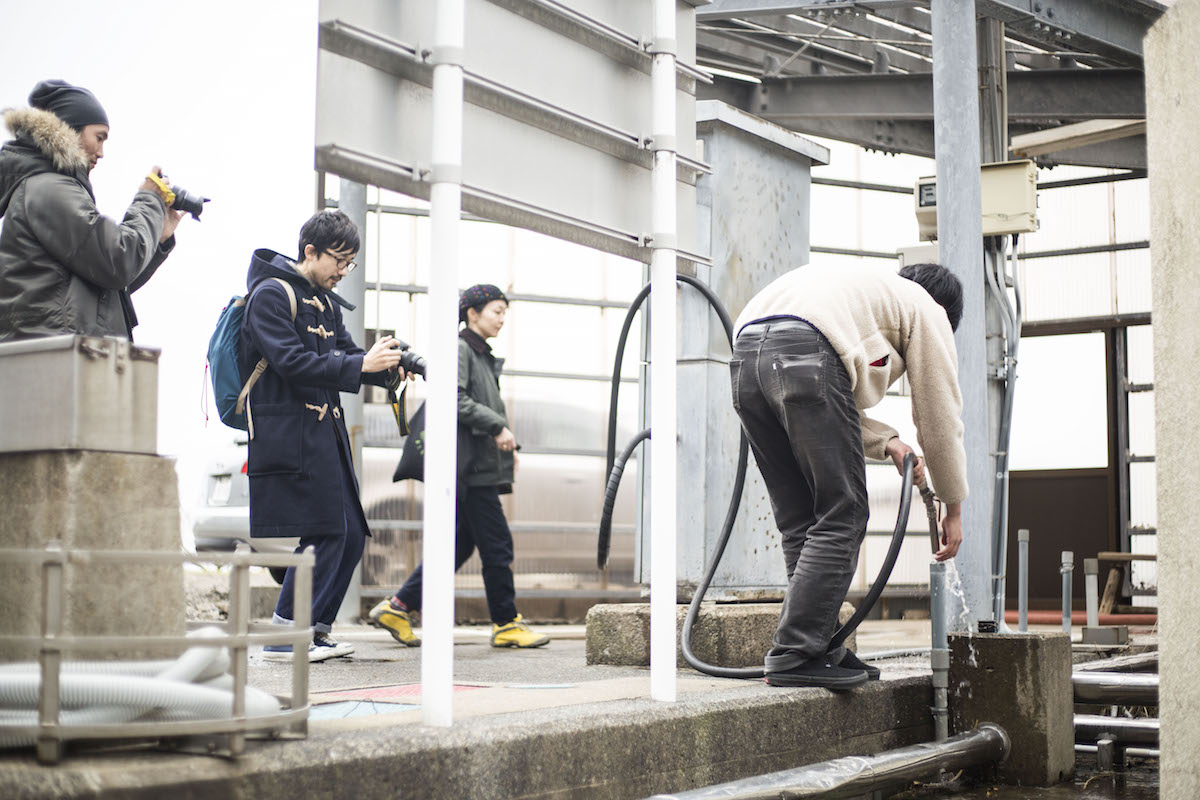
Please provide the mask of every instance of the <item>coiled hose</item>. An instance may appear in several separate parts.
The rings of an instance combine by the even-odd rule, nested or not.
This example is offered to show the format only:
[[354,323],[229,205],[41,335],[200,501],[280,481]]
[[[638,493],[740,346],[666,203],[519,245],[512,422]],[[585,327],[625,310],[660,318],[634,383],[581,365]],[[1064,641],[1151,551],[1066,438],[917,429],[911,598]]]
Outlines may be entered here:
[[[626,344],[633,320],[650,291],[652,285],[646,284],[634,298],[627,312],[618,342],[612,378],[607,446],[607,480],[600,522],[597,551],[597,567],[606,568],[610,551],[612,518],[617,493],[626,463],[638,445],[651,437],[650,429],[640,431],[617,457],[616,452],[616,419],[621,370]],[[748,441],[743,430],[740,435],[738,461],[732,494],[718,542],[703,579],[694,593],[682,628],[681,650],[686,662],[696,670],[717,677],[752,679],[764,677],[762,667],[735,668],[710,665],[700,660],[691,650],[691,633],[698,616],[700,606],[727,546],[741,501],[748,464]],[[904,539],[910,510],[915,458],[910,452],[904,458],[900,508],[888,552],[876,578],[854,615],[833,634],[830,649],[838,647],[853,633],[875,604],[890,576]],[[709,287],[693,276],[677,274],[677,280],[692,286],[701,292],[720,319],[732,349],[733,323],[727,311]],[[932,505],[933,494],[922,490],[930,515],[931,537],[937,550],[936,515]]]
[[[226,648],[205,646],[189,648],[176,660],[126,662],[120,661],[63,662],[60,675],[60,725],[118,724],[138,719],[228,719],[232,710],[232,690],[227,673],[231,662]],[[41,671],[36,661],[0,665],[0,750],[35,744],[36,737],[4,730],[9,727],[27,727],[37,725]],[[274,697],[253,687],[246,687],[246,717],[262,716],[279,712],[280,704]],[[206,628],[188,635],[213,636],[223,633],[220,628]]]

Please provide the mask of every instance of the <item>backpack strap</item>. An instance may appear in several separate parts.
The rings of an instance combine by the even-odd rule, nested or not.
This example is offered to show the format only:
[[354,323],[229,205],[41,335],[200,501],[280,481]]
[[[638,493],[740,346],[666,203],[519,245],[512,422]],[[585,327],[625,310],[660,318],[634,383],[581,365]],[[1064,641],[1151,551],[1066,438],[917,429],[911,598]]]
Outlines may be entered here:
[[[252,417],[248,404],[249,396],[251,389],[268,367],[268,363],[265,357],[261,357],[239,394],[235,408],[235,413],[240,414],[246,409],[247,417],[247,427],[249,438],[254,439],[254,433]],[[291,319],[294,323],[297,313],[297,299],[293,288],[290,283],[277,277],[272,277],[285,289],[289,302]],[[245,301],[248,305],[249,298]]]

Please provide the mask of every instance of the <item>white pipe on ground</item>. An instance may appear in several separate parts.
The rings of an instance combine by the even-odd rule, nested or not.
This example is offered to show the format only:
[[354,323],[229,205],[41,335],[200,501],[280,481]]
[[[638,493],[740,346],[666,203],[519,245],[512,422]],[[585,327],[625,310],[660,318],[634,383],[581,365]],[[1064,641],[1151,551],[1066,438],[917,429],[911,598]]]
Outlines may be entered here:
[[[63,662],[59,678],[60,713],[57,720],[62,726],[122,723],[131,721],[147,714],[160,712],[186,719],[227,719],[233,711],[233,691],[229,688],[198,684],[229,683],[227,672],[231,663],[227,648],[207,646],[190,648],[174,661],[100,662]],[[42,678],[38,662],[4,664],[0,671],[0,727],[0,748],[26,747],[36,743],[35,736],[4,732],[3,727],[25,727],[38,725],[38,707]],[[267,693],[247,687],[246,716],[262,716],[279,712],[279,702]],[[221,635],[220,629],[208,628],[194,632],[196,636]]]

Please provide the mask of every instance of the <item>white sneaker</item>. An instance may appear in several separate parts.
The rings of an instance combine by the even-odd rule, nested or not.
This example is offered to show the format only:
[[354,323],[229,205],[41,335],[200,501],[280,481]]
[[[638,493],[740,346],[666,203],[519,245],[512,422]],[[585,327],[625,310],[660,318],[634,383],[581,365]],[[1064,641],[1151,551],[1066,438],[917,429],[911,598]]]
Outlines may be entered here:
[[313,644],[319,649],[324,649],[330,652],[329,657],[339,657],[348,656],[356,651],[352,644],[337,641],[328,633],[318,631],[314,633]]
[[[281,662],[293,662],[293,647],[289,645],[265,645],[261,654],[265,660]],[[310,643],[307,652],[309,662],[319,662],[334,657],[333,648],[325,647],[319,647],[314,643]]]

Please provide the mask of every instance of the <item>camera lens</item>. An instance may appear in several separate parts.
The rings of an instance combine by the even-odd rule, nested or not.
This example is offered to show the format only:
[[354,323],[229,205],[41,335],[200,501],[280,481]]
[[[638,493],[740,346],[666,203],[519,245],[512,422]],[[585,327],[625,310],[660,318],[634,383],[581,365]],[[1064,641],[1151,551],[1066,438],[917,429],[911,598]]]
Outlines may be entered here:
[[400,370],[424,376],[426,371],[426,359],[407,349],[402,355],[399,365]]
[[204,203],[209,202],[211,200],[177,186],[172,186],[171,190],[176,196],[171,208],[188,213],[198,220],[204,208]]

